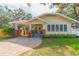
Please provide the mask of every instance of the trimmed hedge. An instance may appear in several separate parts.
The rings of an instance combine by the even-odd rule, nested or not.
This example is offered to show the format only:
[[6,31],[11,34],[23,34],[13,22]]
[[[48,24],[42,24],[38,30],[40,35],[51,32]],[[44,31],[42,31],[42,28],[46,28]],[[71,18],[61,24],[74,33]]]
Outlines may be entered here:
[[76,36],[75,35],[63,34],[50,34],[52,35],[47,35],[43,38],[76,38]]

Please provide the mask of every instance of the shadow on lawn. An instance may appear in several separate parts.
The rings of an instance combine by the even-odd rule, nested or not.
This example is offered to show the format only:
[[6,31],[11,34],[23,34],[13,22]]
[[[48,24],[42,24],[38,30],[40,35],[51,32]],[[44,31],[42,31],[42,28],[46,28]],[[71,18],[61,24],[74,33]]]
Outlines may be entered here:
[[43,41],[40,47],[40,50],[42,48],[46,48],[47,47],[53,50],[53,52],[58,54],[61,55],[79,55],[79,38],[43,38]]

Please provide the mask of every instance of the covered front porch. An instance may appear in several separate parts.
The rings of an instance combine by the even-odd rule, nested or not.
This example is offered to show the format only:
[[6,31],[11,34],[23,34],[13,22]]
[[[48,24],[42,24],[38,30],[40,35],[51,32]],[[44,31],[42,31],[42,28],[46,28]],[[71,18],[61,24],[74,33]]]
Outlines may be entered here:
[[44,37],[45,36],[48,23],[44,20],[39,18],[34,18],[30,20],[25,20],[13,21],[9,23],[12,24],[15,30],[15,36],[20,36],[33,37]]
[[29,25],[17,25],[13,28],[15,28],[15,36],[19,36],[32,37],[44,37],[45,35],[45,30],[42,24],[31,24]]

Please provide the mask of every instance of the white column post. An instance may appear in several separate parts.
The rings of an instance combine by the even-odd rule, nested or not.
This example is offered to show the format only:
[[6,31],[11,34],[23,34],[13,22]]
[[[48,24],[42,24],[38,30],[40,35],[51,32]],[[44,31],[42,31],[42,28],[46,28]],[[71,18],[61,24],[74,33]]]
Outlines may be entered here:
[[29,26],[29,30],[31,30],[31,23]]
[[15,24],[15,30],[18,30],[17,24]]
[[46,26],[45,25],[41,25],[43,26],[43,30],[46,30]]

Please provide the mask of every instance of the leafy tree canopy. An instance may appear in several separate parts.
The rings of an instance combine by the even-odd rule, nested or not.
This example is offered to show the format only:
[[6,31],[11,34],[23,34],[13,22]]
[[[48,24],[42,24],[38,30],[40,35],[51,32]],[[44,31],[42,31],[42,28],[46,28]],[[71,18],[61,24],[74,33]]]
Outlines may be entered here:
[[32,18],[31,14],[26,12],[22,9],[21,8],[13,10],[10,9],[6,6],[1,6],[0,4],[0,27],[4,26],[4,25],[8,24],[8,22],[15,20],[20,20],[18,19],[25,20]]
[[[76,13],[77,9],[75,8],[79,6],[79,4],[71,3],[64,3],[62,4],[57,5],[59,6],[59,10],[58,8],[57,12],[65,15],[74,19],[78,20],[79,17],[77,11]],[[78,8],[78,10],[79,10],[79,9]]]

